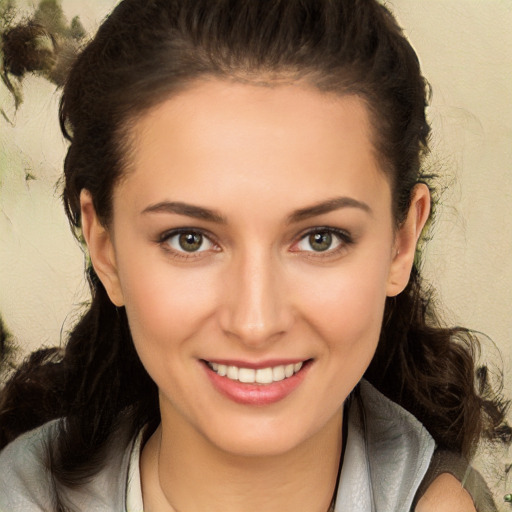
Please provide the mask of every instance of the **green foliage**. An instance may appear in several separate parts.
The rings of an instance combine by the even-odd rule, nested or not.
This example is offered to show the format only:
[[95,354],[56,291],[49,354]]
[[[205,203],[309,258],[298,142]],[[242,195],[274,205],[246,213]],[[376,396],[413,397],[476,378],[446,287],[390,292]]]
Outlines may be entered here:
[[16,8],[14,0],[0,0],[0,30],[6,26],[10,26],[14,18],[16,12]]
[[78,41],[83,38],[86,34],[85,30],[78,16],[74,17],[69,26],[59,0],[41,0],[32,18],[34,22],[42,26],[54,37],[59,36],[65,40],[70,38]]
[[[22,88],[22,79],[28,73],[33,73],[43,77],[58,86],[63,85],[69,68],[77,52],[79,42],[85,37],[86,32],[78,16],[75,16],[69,24],[63,12],[60,0],[41,0],[33,14],[28,20],[16,21],[17,8],[14,0],[0,0],[0,75],[3,82],[11,94],[17,109],[23,101]],[[0,113],[6,120],[12,124],[4,109],[0,107]]]
[[73,18],[71,22],[70,29],[70,36],[74,39],[78,41],[82,39],[86,36],[86,32],[78,16],[73,17]]
[[67,23],[59,0],[41,0],[32,18],[34,22],[43,26],[50,34],[58,34],[62,36],[66,36],[68,31],[67,27]]

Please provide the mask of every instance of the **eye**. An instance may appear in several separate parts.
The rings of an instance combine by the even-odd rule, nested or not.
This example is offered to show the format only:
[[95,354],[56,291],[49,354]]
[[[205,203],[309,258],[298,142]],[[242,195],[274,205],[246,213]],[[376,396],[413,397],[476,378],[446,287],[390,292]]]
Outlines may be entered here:
[[305,234],[298,242],[295,246],[294,251],[299,251],[319,253],[332,253],[353,242],[350,235],[344,231],[331,228],[319,228]]
[[333,243],[340,242],[334,238],[332,233],[326,231],[320,232],[312,233],[306,236],[299,242],[298,247],[301,250],[312,250],[316,252],[323,252],[333,248]]
[[162,242],[168,246],[174,251],[182,253],[196,253],[203,252],[214,249],[215,245],[209,238],[199,231],[189,230],[182,230],[168,233],[162,237]]

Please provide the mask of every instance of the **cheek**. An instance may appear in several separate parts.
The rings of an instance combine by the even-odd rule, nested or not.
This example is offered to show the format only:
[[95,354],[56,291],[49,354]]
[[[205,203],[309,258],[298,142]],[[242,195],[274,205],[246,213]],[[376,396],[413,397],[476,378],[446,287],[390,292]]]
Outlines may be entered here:
[[131,258],[120,266],[120,277],[127,313],[134,342],[138,349],[149,346],[168,350],[179,346],[180,342],[192,336],[210,316],[215,299],[213,277],[200,269],[192,270],[183,270],[169,264],[166,260],[156,261],[141,268],[137,268],[137,262],[145,259]]
[[172,270],[165,264],[162,269],[155,265],[137,274],[130,273],[123,282],[125,297],[125,305],[130,329],[136,350],[143,366],[165,396],[172,397],[172,403],[178,408],[186,407],[183,399],[190,392],[188,375],[193,371],[194,355],[199,356],[200,352],[196,337],[197,332],[204,331],[211,315],[214,298],[210,292],[215,288],[206,282],[203,276]]
[[301,296],[308,302],[303,308],[312,323],[316,324],[330,339],[341,339],[354,342],[364,339],[369,335],[378,336],[380,329],[386,296],[386,280],[387,274],[385,266],[363,267],[364,268],[342,270],[332,273],[328,273],[324,276],[320,275],[303,283]]
[[[320,369],[325,379],[324,386],[317,390],[318,396],[327,396],[331,402],[331,409],[335,410],[345,399],[364,374],[374,355],[379,340],[386,296],[381,272],[364,274],[351,272],[327,283],[329,292],[319,290],[310,296],[308,312],[308,323],[323,341],[323,353],[326,357],[319,359]],[[316,285],[321,284],[317,280]]]

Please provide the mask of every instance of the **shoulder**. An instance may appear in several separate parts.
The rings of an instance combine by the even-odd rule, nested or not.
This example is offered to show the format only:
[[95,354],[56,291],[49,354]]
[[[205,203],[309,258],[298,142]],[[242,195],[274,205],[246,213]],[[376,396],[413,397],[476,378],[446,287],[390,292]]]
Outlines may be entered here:
[[491,512],[497,510],[491,492],[479,472],[474,469],[466,459],[457,453],[436,448],[434,441],[420,422],[397,404],[384,397],[367,382],[362,381],[360,388],[364,409],[365,428],[363,429],[367,453],[372,464],[372,473],[375,499],[383,504],[376,509],[391,510],[399,510],[392,500],[396,498],[402,503],[402,509],[413,510],[417,512]]
[[419,501],[414,512],[477,512],[473,501],[468,491],[462,487],[461,482],[451,474],[447,473],[443,473],[437,477],[430,485]]
[[[46,512],[55,509],[56,488],[53,476],[49,468],[48,457],[49,449],[61,433],[62,420],[56,420],[24,434],[5,447],[0,454],[0,512]],[[125,424],[121,424],[119,428],[114,431],[100,456],[102,461],[94,475],[79,485],[71,487],[59,486],[58,492],[59,498],[72,510],[93,510],[99,512],[109,512],[113,510],[123,510],[128,478],[129,463],[134,440]]]
[[450,510],[468,512],[479,511],[492,512],[497,510],[491,491],[481,474],[460,454],[445,450],[437,450],[431,460],[429,468],[417,492],[415,500],[417,504],[416,511],[423,512],[429,512],[429,510]]
[[57,434],[59,428],[58,421],[53,421],[22,435],[5,447],[0,453],[0,510],[21,511],[27,512],[51,509],[50,483],[51,479],[47,466],[47,451],[49,445]]

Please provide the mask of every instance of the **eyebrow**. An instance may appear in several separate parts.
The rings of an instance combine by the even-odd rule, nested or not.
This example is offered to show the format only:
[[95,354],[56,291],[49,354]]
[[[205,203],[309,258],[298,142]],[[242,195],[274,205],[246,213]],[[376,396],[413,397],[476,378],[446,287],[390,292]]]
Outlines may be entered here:
[[319,215],[326,214],[339,209],[346,208],[355,208],[360,209],[371,215],[373,213],[369,205],[350,197],[339,197],[327,200],[308,207],[297,210],[288,217],[287,223],[290,224],[305,220]]
[[[287,224],[293,224],[320,215],[344,208],[358,208],[372,215],[372,211],[368,204],[349,197],[336,197],[295,211],[288,216],[287,220]],[[142,214],[151,213],[164,213],[177,214],[221,224],[227,224],[227,219],[216,211],[206,208],[181,202],[163,201],[149,206],[142,211]]]
[[148,213],[166,213],[177,214],[221,224],[226,224],[227,222],[226,218],[213,210],[181,202],[176,202],[165,201],[149,206],[142,211],[143,214]]

